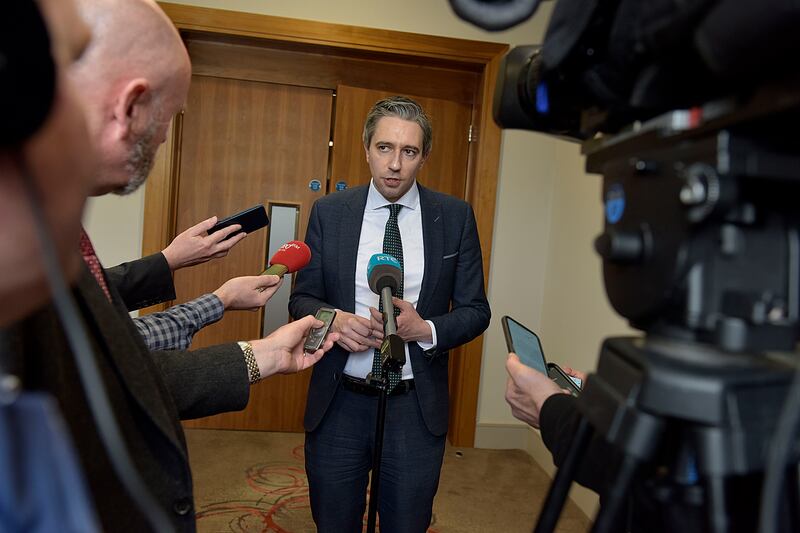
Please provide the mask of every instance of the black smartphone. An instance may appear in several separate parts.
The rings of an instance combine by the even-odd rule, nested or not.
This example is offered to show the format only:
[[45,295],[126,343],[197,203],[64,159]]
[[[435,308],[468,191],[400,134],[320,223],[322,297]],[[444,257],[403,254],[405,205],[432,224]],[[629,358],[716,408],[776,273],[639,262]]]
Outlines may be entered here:
[[325,325],[311,330],[304,344],[304,352],[310,354],[315,352],[321,347],[333,321],[336,315],[336,311],[330,308],[322,307],[317,312],[315,316],[316,319],[322,321]]
[[226,239],[242,232],[250,233],[266,226],[270,223],[263,205],[257,205],[218,221],[208,232],[210,234],[232,225],[237,224],[241,225],[241,229],[229,235]]
[[580,392],[579,378],[574,378],[565,373],[557,364],[546,361],[539,337],[531,330],[509,316],[504,316],[501,320],[508,350],[517,354],[523,364],[540,372],[547,375],[561,387],[569,391],[573,396],[577,396]]

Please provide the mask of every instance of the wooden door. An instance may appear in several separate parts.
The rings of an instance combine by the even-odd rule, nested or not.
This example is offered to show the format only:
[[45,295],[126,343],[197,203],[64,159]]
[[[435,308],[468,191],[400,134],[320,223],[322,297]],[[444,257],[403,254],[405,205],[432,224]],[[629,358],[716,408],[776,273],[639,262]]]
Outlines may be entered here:
[[[270,211],[270,205],[297,206],[297,238],[303,239],[311,205],[325,190],[328,162],[332,100],[332,91],[328,90],[194,75],[183,119],[177,198],[177,232],[213,215],[222,217],[261,203]],[[220,415],[186,423],[188,427],[255,429],[278,431],[301,431],[310,374],[310,370],[296,375],[271,377],[252,387],[249,405],[244,411]],[[259,274],[269,258],[267,244],[270,233],[269,227],[251,234],[233,249],[226,258],[178,271],[175,278],[178,303],[214,290],[231,277]],[[194,337],[193,348],[240,340],[258,339],[262,336],[262,312],[233,311],[226,313],[222,321],[206,328]],[[315,178],[322,186],[316,190],[308,185]],[[288,276],[283,284],[293,281]]]

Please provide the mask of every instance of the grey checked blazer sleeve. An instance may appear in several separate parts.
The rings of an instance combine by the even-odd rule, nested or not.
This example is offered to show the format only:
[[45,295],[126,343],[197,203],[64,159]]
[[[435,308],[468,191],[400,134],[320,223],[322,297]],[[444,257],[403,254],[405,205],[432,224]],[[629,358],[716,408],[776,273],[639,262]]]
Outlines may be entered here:
[[164,311],[149,314],[133,320],[146,345],[149,350],[186,350],[190,345],[194,334],[204,327],[220,320],[224,313],[224,306],[218,297],[212,294],[206,294],[191,301],[171,307]]

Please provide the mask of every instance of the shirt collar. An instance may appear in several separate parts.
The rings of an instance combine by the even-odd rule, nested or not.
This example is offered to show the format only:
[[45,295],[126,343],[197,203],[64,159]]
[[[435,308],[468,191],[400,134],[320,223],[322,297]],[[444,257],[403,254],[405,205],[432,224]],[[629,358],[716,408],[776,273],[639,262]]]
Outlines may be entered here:
[[[377,189],[374,184],[374,180],[370,180],[367,200],[365,210],[377,210],[391,204],[392,202],[387,201]],[[408,209],[417,210],[420,204],[419,199],[419,192],[416,179],[410,189],[399,199],[395,203],[399,204]]]

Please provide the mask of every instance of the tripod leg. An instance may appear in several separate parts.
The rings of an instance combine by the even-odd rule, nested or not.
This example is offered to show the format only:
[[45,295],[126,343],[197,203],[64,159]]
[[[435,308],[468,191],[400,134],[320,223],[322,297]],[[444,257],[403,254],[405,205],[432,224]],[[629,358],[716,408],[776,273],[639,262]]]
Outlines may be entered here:
[[786,517],[787,531],[800,531],[800,477],[797,465],[793,465],[786,470],[785,479],[785,508],[781,514]]
[[380,476],[386,409],[388,394],[388,378],[386,378],[380,393],[376,421],[376,426],[372,469],[370,485],[370,493],[368,513],[367,533],[374,533],[376,526],[376,518],[379,499]]
[[592,433],[591,427],[586,419],[582,417],[577,428],[575,435],[562,465],[557,471],[544,503],[533,533],[549,533],[554,530],[567,496],[579,458],[582,458]]
[[715,475],[710,475],[707,479],[708,518],[710,526],[709,531],[713,533],[725,533],[729,530],[730,524],[728,518],[728,511],[725,498],[725,481],[723,476]]
[[621,510],[627,498],[632,481],[640,462],[631,455],[625,455],[614,481],[611,485],[605,500],[595,519],[594,525],[592,529],[592,533],[608,533],[613,531]]

